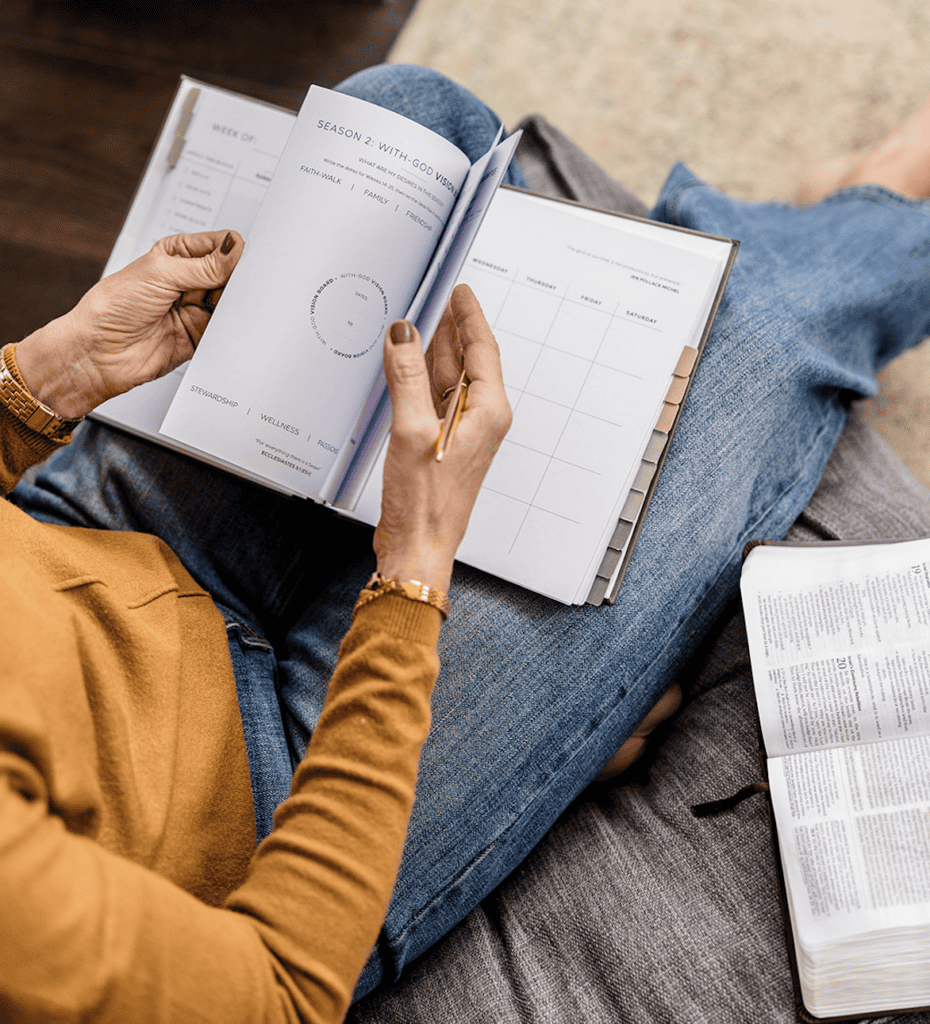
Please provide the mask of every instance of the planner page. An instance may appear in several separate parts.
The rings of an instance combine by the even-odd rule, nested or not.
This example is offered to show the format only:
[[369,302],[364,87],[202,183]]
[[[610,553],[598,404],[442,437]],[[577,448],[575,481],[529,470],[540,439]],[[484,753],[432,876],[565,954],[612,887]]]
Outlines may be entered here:
[[[506,389],[514,414],[513,424],[487,475],[458,556],[462,561],[566,603],[583,603],[640,464],[684,346],[699,337],[711,298],[717,291],[731,243],[675,231],[664,226],[591,211],[508,189],[497,193],[459,279],[473,287],[500,345]],[[356,513],[376,522],[376,495],[380,497],[380,476],[374,473]]]
[[431,258],[472,162],[452,143],[409,119],[361,100],[313,86],[303,104],[251,232],[247,246],[161,426],[161,434],[313,497],[319,496],[381,370],[383,334],[391,321],[404,315]]
[[295,113],[183,78],[168,115],[164,132],[160,137],[130,213],[104,271],[104,277],[148,251],[161,237],[224,227],[248,235],[295,121]]
[[[108,276],[149,251],[158,240],[168,235],[206,230],[234,229],[247,238],[294,123],[297,114],[184,77],[181,82],[122,229],[102,275]],[[190,363],[185,363],[164,377],[117,396],[95,409],[94,417],[140,435],[159,440],[158,429]],[[242,472],[230,464],[220,462],[229,470]]]

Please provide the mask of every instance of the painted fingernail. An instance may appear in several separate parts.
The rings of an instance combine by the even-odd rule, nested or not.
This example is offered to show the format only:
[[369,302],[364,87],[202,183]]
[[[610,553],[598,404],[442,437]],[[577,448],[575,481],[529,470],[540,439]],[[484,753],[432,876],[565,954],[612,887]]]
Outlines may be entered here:
[[399,344],[408,343],[413,340],[413,335],[410,323],[404,320],[399,320],[392,324],[390,330],[390,336],[393,344]]
[[220,247],[221,254],[226,255],[234,248],[235,241],[230,231],[225,237]]

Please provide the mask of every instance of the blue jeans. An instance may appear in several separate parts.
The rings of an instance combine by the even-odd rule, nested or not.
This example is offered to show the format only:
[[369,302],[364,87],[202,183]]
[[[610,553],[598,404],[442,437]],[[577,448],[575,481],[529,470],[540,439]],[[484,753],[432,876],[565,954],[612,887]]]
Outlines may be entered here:
[[[513,869],[636,727],[737,595],[741,551],[751,537],[780,538],[807,504],[840,433],[849,397],[874,394],[876,369],[930,332],[930,206],[875,187],[852,188],[808,209],[733,200],[709,188],[679,165],[671,173],[652,216],[660,220],[741,239],[742,246],[627,576],[614,607],[564,607],[466,567],[455,570],[451,615],[439,638],[442,667],[433,699],[433,728],[424,749],[405,855],[385,926],[356,992],[361,996],[429,947]],[[373,567],[370,532],[319,507],[286,498],[92,422],[12,497],[36,518],[51,522],[152,532],[165,539],[215,600],[226,618],[251,770],[259,837],[265,834],[316,721],[356,595]],[[400,111],[443,133],[473,155],[485,149],[499,122],[477,99],[432,72],[394,65],[353,76],[341,89]]]

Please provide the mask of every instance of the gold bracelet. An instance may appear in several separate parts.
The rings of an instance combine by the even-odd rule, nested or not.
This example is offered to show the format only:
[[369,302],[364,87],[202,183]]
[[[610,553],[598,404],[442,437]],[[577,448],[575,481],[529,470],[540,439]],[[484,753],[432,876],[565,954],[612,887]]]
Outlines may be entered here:
[[33,396],[23,380],[16,363],[14,349],[14,344],[7,344],[0,352],[0,401],[15,418],[27,428],[56,443],[68,441],[81,419],[64,419]]
[[448,617],[450,606],[449,599],[445,592],[416,580],[399,581],[395,579],[381,577],[381,573],[375,572],[366,584],[355,605],[354,612],[371,601],[390,593],[395,593],[408,599],[435,607],[441,614],[444,620]]

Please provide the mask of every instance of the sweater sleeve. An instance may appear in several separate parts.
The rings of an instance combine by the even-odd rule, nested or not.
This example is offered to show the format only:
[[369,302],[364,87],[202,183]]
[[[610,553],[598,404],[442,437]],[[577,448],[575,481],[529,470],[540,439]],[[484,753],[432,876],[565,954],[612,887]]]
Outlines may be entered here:
[[[441,618],[436,610],[390,594],[361,608],[343,643],[320,722],[293,780],[291,795],[277,810],[275,831],[259,846],[247,878],[221,908],[209,907],[160,876],[110,852],[70,828],[49,804],[49,777],[55,759],[41,742],[31,743],[34,710],[11,708],[0,741],[0,1003],[20,1021],[183,1022],[334,1022],[342,1020],[385,913],[398,867],[413,799],[419,753],[429,727],[429,697],[439,668],[435,647]],[[61,629],[37,640],[49,671],[68,672],[76,652],[62,649]]]

